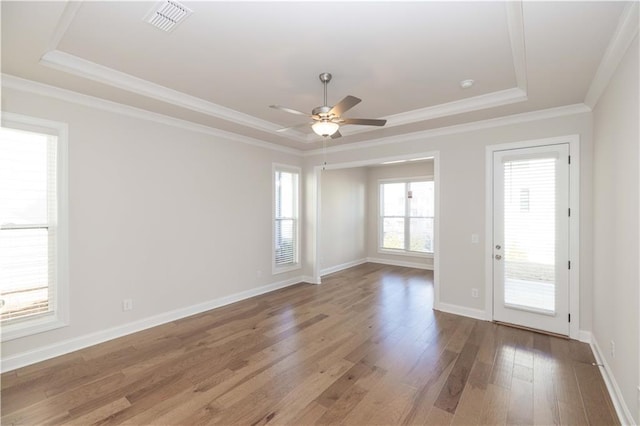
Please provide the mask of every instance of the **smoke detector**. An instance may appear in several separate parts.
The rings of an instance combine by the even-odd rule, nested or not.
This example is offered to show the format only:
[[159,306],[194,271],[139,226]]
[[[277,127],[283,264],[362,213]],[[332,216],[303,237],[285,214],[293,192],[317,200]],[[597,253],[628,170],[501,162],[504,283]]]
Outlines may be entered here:
[[164,0],[159,3],[144,17],[144,21],[163,31],[168,32],[172,31],[176,26],[192,13],[192,10],[180,3],[174,0]]

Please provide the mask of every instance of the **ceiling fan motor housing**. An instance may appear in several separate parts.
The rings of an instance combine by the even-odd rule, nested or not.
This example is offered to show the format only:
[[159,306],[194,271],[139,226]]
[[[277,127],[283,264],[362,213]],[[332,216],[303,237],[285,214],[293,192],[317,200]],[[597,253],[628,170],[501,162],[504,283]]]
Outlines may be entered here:
[[312,111],[312,115],[316,115],[322,118],[330,118],[328,113],[332,108],[331,106],[323,105],[325,106],[320,106],[313,109]]

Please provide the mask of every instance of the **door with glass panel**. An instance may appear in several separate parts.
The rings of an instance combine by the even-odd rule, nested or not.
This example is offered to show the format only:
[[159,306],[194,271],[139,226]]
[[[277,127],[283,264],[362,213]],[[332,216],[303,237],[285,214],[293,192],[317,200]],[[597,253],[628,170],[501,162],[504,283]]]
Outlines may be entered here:
[[546,146],[498,151],[494,152],[493,165],[493,294],[493,316],[495,320],[564,335],[569,335],[569,160],[569,144],[559,144]]

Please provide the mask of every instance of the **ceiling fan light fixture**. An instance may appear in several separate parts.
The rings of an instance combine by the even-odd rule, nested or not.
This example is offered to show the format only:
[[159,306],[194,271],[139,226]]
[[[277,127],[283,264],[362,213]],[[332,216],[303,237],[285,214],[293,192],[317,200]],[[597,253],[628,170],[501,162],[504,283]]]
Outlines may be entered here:
[[317,121],[311,125],[312,129],[317,135],[326,137],[334,134],[340,128],[339,124],[329,121]]

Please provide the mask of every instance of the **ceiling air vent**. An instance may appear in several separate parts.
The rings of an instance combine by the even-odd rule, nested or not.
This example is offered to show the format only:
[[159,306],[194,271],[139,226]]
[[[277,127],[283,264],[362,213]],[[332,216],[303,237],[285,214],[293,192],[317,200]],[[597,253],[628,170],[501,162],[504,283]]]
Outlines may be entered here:
[[192,10],[178,2],[173,0],[164,0],[157,5],[148,13],[144,19],[146,22],[166,32],[170,32],[181,22],[192,13]]

